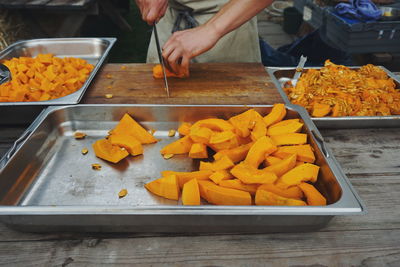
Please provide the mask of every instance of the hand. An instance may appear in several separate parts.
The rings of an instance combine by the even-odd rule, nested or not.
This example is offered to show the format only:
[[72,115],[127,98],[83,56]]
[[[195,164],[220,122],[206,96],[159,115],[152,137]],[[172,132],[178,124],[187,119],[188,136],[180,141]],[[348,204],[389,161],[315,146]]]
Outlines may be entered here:
[[164,45],[162,55],[168,68],[177,75],[182,76],[189,76],[189,64],[191,59],[207,51],[213,47],[220,38],[216,31],[214,30],[206,24],[205,24],[195,28],[187,30],[175,32]]
[[142,15],[142,19],[148,23],[149,25],[153,25],[157,22],[165,15],[168,5],[168,0],[135,0],[137,5],[138,6],[140,10]]

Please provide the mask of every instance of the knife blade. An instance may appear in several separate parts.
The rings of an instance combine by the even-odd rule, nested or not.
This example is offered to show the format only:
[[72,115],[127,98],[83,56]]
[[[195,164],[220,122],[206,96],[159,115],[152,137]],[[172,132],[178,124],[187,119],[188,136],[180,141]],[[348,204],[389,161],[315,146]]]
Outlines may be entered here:
[[165,90],[168,98],[170,96],[169,92],[169,88],[167,79],[165,69],[164,59],[163,59],[161,50],[159,40],[156,25],[155,23],[153,27],[154,31],[154,34],[156,43],[157,51],[160,63],[161,64],[164,78]]
[[294,75],[293,80],[297,82],[297,81],[300,77],[302,73],[304,66],[307,60],[307,57],[306,57],[302,55],[301,56],[301,57],[298,64],[296,68],[296,71]]

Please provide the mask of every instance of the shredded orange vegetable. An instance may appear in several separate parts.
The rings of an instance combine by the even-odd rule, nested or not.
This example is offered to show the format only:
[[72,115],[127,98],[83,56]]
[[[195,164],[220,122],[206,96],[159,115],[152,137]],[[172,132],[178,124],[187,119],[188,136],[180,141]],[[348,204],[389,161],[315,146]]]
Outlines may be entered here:
[[39,54],[36,58],[26,57],[13,58],[3,62],[11,71],[12,81],[0,85],[0,102],[18,102],[45,101],[65,96],[74,92],[81,88],[88,77],[94,66],[82,59],[78,58],[60,58],[50,54]]
[[370,64],[363,66],[359,69],[351,69],[342,65],[336,65],[327,60],[324,67],[320,69],[310,69],[303,73],[296,86],[285,88],[285,91],[292,103],[300,105],[306,108],[311,115],[316,116],[377,116],[400,115],[400,90],[396,87],[396,83],[392,78],[388,77],[384,70],[376,66]]

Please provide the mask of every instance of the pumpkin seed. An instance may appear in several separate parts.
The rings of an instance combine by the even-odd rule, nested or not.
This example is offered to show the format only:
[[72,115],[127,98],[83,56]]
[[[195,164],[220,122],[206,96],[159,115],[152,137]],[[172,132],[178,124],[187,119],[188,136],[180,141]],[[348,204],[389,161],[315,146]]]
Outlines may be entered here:
[[165,154],[163,155],[164,159],[169,159],[173,157],[175,155],[173,154]]
[[81,151],[82,154],[85,155],[88,153],[88,149],[87,148],[83,148]]
[[105,94],[105,98],[109,99],[113,98],[113,94]]
[[74,135],[75,139],[84,139],[86,136],[86,134],[82,132],[75,132]]
[[95,170],[101,170],[102,166],[101,165],[96,163],[97,164],[92,164],[92,169]]
[[175,136],[176,132],[176,130],[171,129],[170,131],[169,129],[168,136],[171,137]]
[[118,194],[119,198],[121,198],[125,197],[128,193],[127,189],[122,189]]

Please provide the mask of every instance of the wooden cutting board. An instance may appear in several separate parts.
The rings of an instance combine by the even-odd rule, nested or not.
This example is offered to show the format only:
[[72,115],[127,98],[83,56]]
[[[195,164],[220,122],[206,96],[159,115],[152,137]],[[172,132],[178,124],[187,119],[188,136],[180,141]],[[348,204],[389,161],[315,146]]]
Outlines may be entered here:
[[[189,104],[202,104],[206,105],[217,104],[266,104],[283,103],[281,96],[271,81],[268,74],[265,70],[263,65],[258,63],[200,63],[191,65],[190,77],[185,79],[173,78],[168,79],[170,91],[170,97],[168,98],[164,90],[164,83],[163,79],[154,79],[152,75],[153,64],[106,64],[97,75],[95,80],[86,93],[81,103],[88,104]],[[112,98],[108,99],[104,96],[107,94],[113,94]]]

